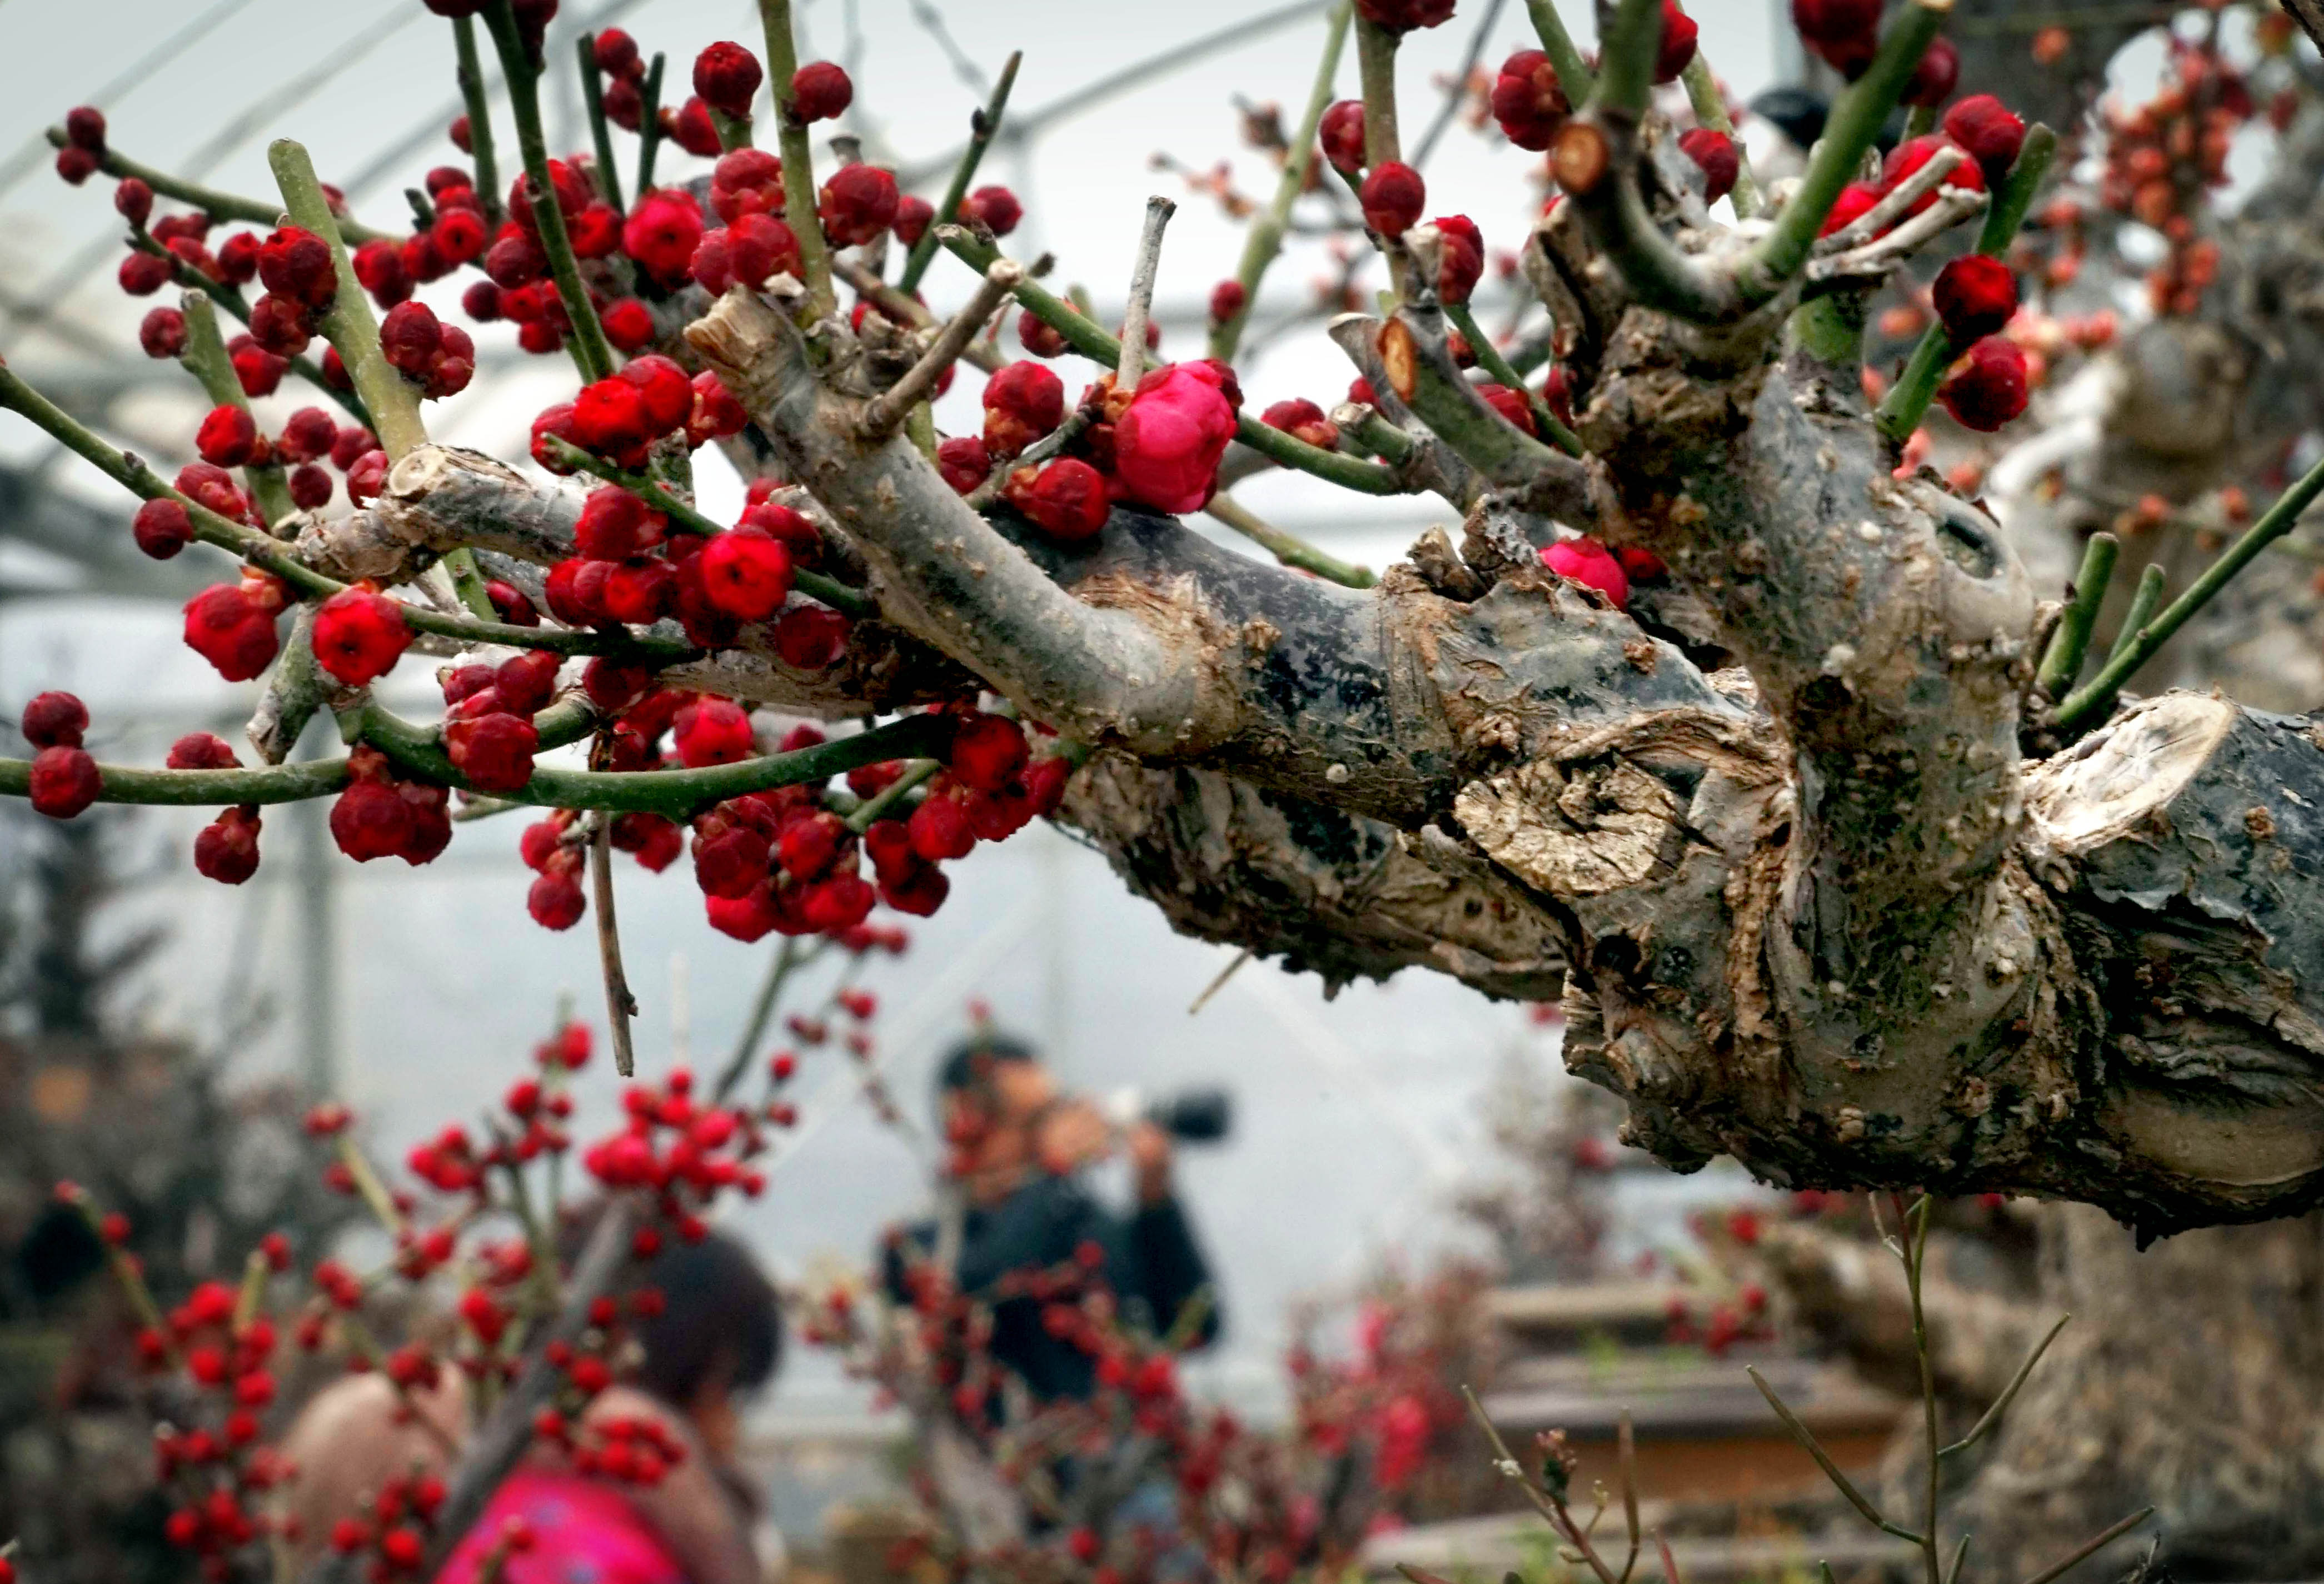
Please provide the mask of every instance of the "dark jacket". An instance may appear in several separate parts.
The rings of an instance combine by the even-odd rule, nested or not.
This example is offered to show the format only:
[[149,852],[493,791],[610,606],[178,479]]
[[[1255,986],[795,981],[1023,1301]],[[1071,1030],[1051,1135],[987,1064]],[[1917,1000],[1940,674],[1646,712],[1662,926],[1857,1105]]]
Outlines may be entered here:
[[[1071,1262],[1083,1244],[1093,1241],[1103,1254],[1099,1271],[1120,1303],[1124,1322],[1157,1337],[1170,1333],[1185,1307],[1211,1283],[1210,1272],[1176,1197],[1140,1206],[1126,1219],[1102,1204],[1073,1178],[1043,1176],[996,1204],[966,1210],[956,1275],[962,1292],[987,1295],[1009,1272],[1050,1269]],[[1037,1399],[1086,1398],[1095,1390],[1095,1360],[1081,1348],[1046,1331],[1038,1300],[1017,1295],[996,1303],[991,1354],[1021,1378]],[[884,1254],[884,1283],[894,1300],[908,1303],[907,1263],[929,1257],[938,1239],[933,1220],[911,1225]],[[1205,1303],[1191,1345],[1207,1345],[1220,1331],[1220,1312],[1213,1290]]]

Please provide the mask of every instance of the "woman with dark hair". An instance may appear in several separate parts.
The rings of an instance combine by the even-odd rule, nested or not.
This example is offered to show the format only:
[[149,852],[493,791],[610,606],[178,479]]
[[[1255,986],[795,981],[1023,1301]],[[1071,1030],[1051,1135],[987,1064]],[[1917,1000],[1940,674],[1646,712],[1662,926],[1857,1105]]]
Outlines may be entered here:
[[[507,1557],[498,1578],[512,1584],[760,1584],[781,1571],[779,1539],[762,1560],[752,1539],[759,1503],[738,1466],[742,1405],[772,1379],[782,1357],[782,1316],[775,1290],[741,1240],[716,1231],[695,1244],[673,1241],[638,1273],[638,1284],[662,1294],[660,1310],[630,1322],[640,1357],[632,1372],[593,1398],[576,1426],[582,1441],[649,1448],[666,1469],[650,1482],[586,1472],[563,1450],[542,1441],[503,1483],[435,1582],[470,1584],[512,1520],[521,1520],[532,1535],[529,1550]],[[447,1472],[469,1419],[463,1376],[447,1368],[436,1389],[416,1395],[411,1414],[376,1372],[346,1377],[317,1395],[287,1436],[284,1450],[299,1471],[292,1498],[308,1560],[322,1552],[339,1519],[367,1517],[374,1496],[389,1481],[423,1471]],[[566,1229],[576,1250],[596,1218],[592,1211]]]

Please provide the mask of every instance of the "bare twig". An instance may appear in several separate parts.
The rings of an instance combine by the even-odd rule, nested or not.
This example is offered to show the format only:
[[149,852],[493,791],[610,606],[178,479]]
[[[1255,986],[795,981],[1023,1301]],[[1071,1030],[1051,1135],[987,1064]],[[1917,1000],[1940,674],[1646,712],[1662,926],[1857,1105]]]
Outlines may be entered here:
[[625,978],[615,913],[612,870],[611,816],[601,813],[594,817],[590,848],[595,922],[616,1072],[624,1079],[634,1075],[634,1054],[630,1021],[637,1014],[637,1004]]
[[1164,231],[1176,207],[1167,197],[1154,195],[1148,199],[1144,222],[1129,292],[1129,300],[1120,336],[1115,390],[1124,395],[1134,391],[1143,373],[1148,329]]
[[2112,1525],[2046,1570],[2026,1580],[2024,1584],[2049,1584],[2150,1517],[2156,1509],[2148,1506]]
[[1204,508],[1206,514],[1268,550],[1279,564],[1302,570],[1351,588],[1373,587],[1378,580],[1368,567],[1343,562],[1301,539],[1264,521],[1226,493],[1216,493]]
[[1831,1458],[1811,1432],[1766,1382],[1755,1367],[1747,1367],[1746,1372],[1793,1436],[1811,1455],[1844,1498],[1870,1524],[1886,1533],[1918,1545],[1923,1538],[1919,1533],[1887,1521]]
[[1960,1440],[1939,1450],[1939,1457],[1950,1457],[1968,1450],[1995,1428],[2043,1356],[2072,1317],[2069,1312],[2061,1316],[2028,1354],[2007,1385],[1972,1429]]
[[1923,197],[1935,189],[1968,156],[1964,150],[1950,144],[1939,149],[1923,165],[1850,224],[1816,241],[1812,252],[1817,256],[1843,253],[1882,234],[1902,218]]
[[893,433],[914,406],[929,398],[945,372],[953,364],[1022,280],[1024,271],[1013,260],[1001,259],[989,266],[968,304],[949,320],[929,346],[895,384],[865,404],[858,424],[864,437],[876,440]]

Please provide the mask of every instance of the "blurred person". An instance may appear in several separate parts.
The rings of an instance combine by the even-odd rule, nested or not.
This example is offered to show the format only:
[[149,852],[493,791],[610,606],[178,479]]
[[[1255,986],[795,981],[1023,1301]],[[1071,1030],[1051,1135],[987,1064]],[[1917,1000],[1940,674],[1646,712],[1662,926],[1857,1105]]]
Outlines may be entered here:
[[[891,1299],[908,1304],[912,1264],[932,1260],[945,1267],[964,1294],[991,1293],[1011,1273],[1054,1268],[1096,1254],[1095,1273],[1114,1295],[1125,1322],[1158,1337],[1185,1324],[1188,1347],[1205,1347],[1219,1335],[1221,1316],[1209,1267],[1173,1186],[1173,1144],[1168,1133],[1150,1119],[1117,1128],[1090,1099],[1063,1094],[1034,1046],[1005,1034],[982,1030],[954,1047],[937,1069],[937,1119],[952,1153],[947,1173],[953,1193],[945,1215],[891,1231],[883,1252],[884,1282]],[[1014,1295],[994,1303],[990,1355],[1020,1378],[1036,1402],[1087,1399],[1097,1388],[1097,1362],[1087,1349],[1047,1330],[1038,1299]],[[1101,1202],[1083,1180],[1084,1170],[1118,1151],[1128,1159],[1135,1202],[1126,1214]]]
[[[757,1499],[739,1468],[742,1406],[773,1378],[781,1360],[782,1317],[777,1293],[744,1244],[715,1230],[696,1245],[673,1240],[636,1275],[664,1296],[661,1312],[626,1322],[639,1351],[635,1370],[593,1398],[578,1422],[585,1434],[623,1423],[646,1426],[683,1450],[651,1485],[580,1474],[561,1448],[540,1441],[503,1483],[437,1578],[438,1584],[474,1584],[487,1553],[511,1519],[523,1519],[533,1535],[530,1550],[506,1558],[503,1584],[760,1584],[780,1577],[787,1564],[779,1533],[758,1522]],[[292,1499],[307,1563],[322,1553],[339,1518],[369,1519],[372,1499],[387,1481],[428,1470],[447,1478],[469,1423],[466,1377],[447,1365],[435,1388],[412,1392],[410,1411],[378,1371],[339,1379],[308,1404],[282,1444],[298,1472]],[[576,1254],[595,1218],[594,1210],[576,1219],[567,1252]]]

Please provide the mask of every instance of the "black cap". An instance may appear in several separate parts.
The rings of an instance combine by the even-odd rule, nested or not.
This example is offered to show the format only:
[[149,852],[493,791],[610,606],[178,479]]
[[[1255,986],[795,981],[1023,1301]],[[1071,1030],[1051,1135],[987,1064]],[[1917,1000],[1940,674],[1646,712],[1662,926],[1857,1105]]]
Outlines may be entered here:
[[991,1065],[1002,1062],[1039,1063],[1039,1052],[1026,1040],[998,1031],[987,1030],[976,1033],[953,1045],[936,1068],[936,1085],[938,1094],[982,1088]]

